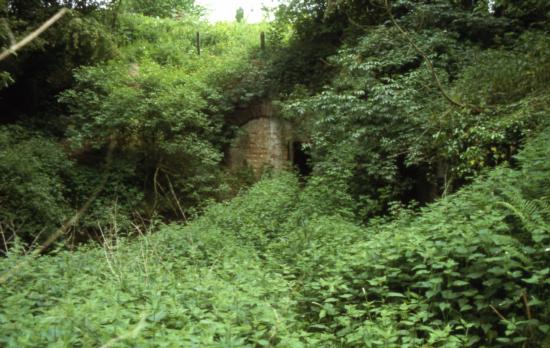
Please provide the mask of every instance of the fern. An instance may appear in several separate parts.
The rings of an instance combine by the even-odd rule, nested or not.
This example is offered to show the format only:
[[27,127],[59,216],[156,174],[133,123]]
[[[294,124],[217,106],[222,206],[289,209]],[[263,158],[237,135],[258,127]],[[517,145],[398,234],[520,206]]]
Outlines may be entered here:
[[514,194],[508,194],[507,197],[510,202],[502,201],[497,204],[509,210],[512,214],[520,220],[526,230],[531,234],[531,238],[537,243],[542,242],[550,237],[550,202],[546,196],[539,199],[528,200],[522,197],[518,192],[514,192]]

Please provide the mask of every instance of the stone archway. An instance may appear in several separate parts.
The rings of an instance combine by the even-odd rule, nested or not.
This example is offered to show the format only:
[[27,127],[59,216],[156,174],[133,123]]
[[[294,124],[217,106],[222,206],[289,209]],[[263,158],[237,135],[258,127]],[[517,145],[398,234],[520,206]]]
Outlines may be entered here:
[[307,156],[303,151],[301,140],[297,136],[292,123],[280,117],[272,102],[267,99],[256,104],[238,110],[230,116],[232,123],[239,126],[239,130],[226,153],[226,163],[231,170],[235,170],[250,167],[258,177],[264,169],[270,168],[276,170],[288,169],[293,166],[297,167],[301,175],[308,175]]
[[239,133],[232,143],[228,153],[227,163],[231,169],[236,169],[246,167],[251,167],[257,176],[266,168],[272,168],[276,170],[281,170],[289,167],[289,163],[292,155],[292,127],[290,123],[277,117],[261,117],[253,119],[241,126]]

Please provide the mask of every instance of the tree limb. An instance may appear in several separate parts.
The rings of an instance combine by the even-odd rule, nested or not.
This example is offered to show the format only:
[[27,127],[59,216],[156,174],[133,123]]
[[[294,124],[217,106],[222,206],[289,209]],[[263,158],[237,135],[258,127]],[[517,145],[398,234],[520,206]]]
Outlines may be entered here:
[[0,62],[6,58],[12,54],[14,54],[20,49],[28,44],[35,39],[66,14],[68,10],[64,7],[48,20],[45,22],[38,28],[32,32],[20,41],[16,43],[12,43],[10,47],[3,51],[0,55]]

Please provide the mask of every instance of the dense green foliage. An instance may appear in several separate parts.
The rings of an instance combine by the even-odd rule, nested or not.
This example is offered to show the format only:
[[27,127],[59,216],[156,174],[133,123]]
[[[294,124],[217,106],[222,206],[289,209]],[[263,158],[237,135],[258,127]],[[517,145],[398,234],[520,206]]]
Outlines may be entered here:
[[[6,48],[63,7],[70,9],[62,19],[32,43],[0,63],[0,346],[5,347],[464,347],[550,347],[550,83],[550,3],[544,0],[393,0],[288,0],[274,10],[273,23],[247,24],[239,10],[233,23],[207,23],[201,16],[203,10],[191,0],[39,1],[0,1],[0,47]],[[301,144],[313,173],[306,178],[290,171],[231,169],[223,163],[248,109],[274,100],[275,111],[293,125],[296,138],[287,143],[289,155]],[[260,33],[267,35],[267,47],[260,47]]]
[[[64,187],[66,206],[53,215],[63,216],[65,211],[78,209],[94,191],[108,167],[94,168],[95,163],[104,163],[109,145],[114,145],[114,168],[108,174],[113,186],[103,191],[88,224],[78,230],[85,234],[94,232],[97,218],[107,218],[115,203],[129,222],[133,213],[150,218],[158,214],[167,220],[192,214],[213,199],[224,198],[238,190],[239,179],[223,173],[220,165],[235,128],[227,119],[233,110],[266,97],[278,97],[287,117],[300,128],[308,150],[320,201],[329,198],[362,221],[389,211],[394,204],[427,203],[462,186],[485,169],[509,161],[530,135],[535,133],[549,103],[545,78],[550,72],[548,29],[543,15],[548,7],[543,3],[533,2],[539,10],[510,1],[496,2],[492,14],[486,2],[446,2],[387,2],[398,23],[407,31],[406,37],[389,21],[384,2],[334,1],[291,1],[276,10],[277,20],[269,26],[239,23],[210,25],[199,20],[200,9],[189,1],[168,2],[127,1],[104,4],[94,2],[71,5],[73,11],[39,41],[16,58],[7,59],[3,81],[7,121],[31,130],[47,129],[43,137],[66,143],[74,170]],[[44,19],[23,3],[7,6],[7,25],[16,35],[24,28]],[[431,63],[444,91],[465,107],[457,107],[445,101],[430,69]],[[268,29],[268,52],[259,52],[259,31]],[[196,32],[201,34],[201,56],[197,55]],[[425,53],[430,62],[411,46],[411,41]],[[38,230],[28,230],[22,234],[35,235]],[[30,98],[21,92],[31,87]],[[9,42],[8,32],[2,42]]]
[[206,346],[291,346],[456,347],[480,346],[493,347],[536,346],[549,336],[549,265],[550,219],[548,150],[550,131],[545,131],[520,155],[521,169],[499,168],[471,186],[416,213],[405,210],[389,221],[377,220],[365,228],[356,226],[337,215],[318,216],[316,212],[307,213],[308,192],[301,193],[296,179],[289,174],[265,181],[230,202],[211,206],[203,216],[188,227],[164,226],[158,234],[146,233],[133,242],[118,236],[116,226],[106,232],[104,248],[91,247],[75,252],[64,251],[29,261],[15,249],[1,263],[3,270],[18,266],[1,288],[0,320],[3,345],[10,347],[39,346],[58,344],[64,346],[128,345],[151,346],[191,345]]
[[[293,57],[294,52],[322,51],[326,48],[310,30],[345,37],[344,45],[333,45],[334,52],[324,59],[315,56],[297,61],[316,59],[326,73],[322,88],[318,87],[319,81],[309,81],[307,85],[295,85],[284,102],[289,118],[299,120],[310,140],[312,160],[317,175],[330,177],[329,181],[347,189],[354,198],[357,214],[364,219],[388,210],[391,201],[429,201],[442,193],[452,191],[485,168],[509,160],[526,137],[536,128],[548,105],[548,85],[544,80],[550,73],[550,42],[546,30],[525,30],[518,26],[514,18],[489,14],[486,4],[473,9],[446,1],[416,4],[408,1],[395,2],[390,10],[399,16],[398,23],[408,31],[405,37],[394,25],[388,25],[384,4],[373,4],[367,20],[361,21],[364,9],[355,6],[357,2],[343,2],[337,7],[324,9],[322,23],[305,21],[314,27],[299,28],[284,57]],[[411,46],[411,41],[427,55],[446,92],[465,107],[458,107],[447,102],[435,82],[429,65],[421,54]],[[296,1],[287,14],[304,13]],[[307,70],[299,69],[299,74],[307,75]],[[349,22],[340,19],[347,14]],[[320,24],[326,31],[315,29]]]
[[[258,48],[261,24],[218,23],[208,24],[197,17],[198,10],[188,1],[180,4],[186,15],[175,14],[176,18],[155,18],[141,14],[163,16],[161,7],[176,9],[170,2],[135,2],[116,4],[109,8],[78,6],[66,16],[39,48],[30,48],[23,52],[29,56],[6,59],[6,70],[16,82],[3,91],[6,105],[6,121],[17,124],[50,143],[63,142],[65,151],[49,154],[48,147],[34,151],[46,151],[43,157],[26,155],[18,161],[35,161],[37,165],[23,168],[11,162],[3,163],[9,170],[2,174],[7,176],[39,178],[63,171],[63,179],[50,186],[44,181],[33,183],[34,190],[41,190],[45,200],[57,203],[47,205],[48,216],[17,210],[22,201],[31,208],[40,202],[34,191],[25,189],[28,184],[12,180],[4,181],[9,188],[2,189],[3,201],[13,203],[3,205],[2,223],[12,226],[12,231],[29,242],[39,233],[46,238],[68,217],[67,212],[76,211],[99,189],[99,197],[74,230],[82,237],[98,234],[98,224],[107,224],[112,211],[116,208],[118,216],[128,223],[138,215],[149,219],[160,214],[166,219],[185,218],[204,206],[209,200],[227,196],[231,189],[226,182],[238,186],[238,182],[224,174],[219,164],[234,129],[223,119],[235,106],[247,102],[257,94],[246,83],[248,75],[255,75],[246,67],[250,58]],[[52,68],[42,66],[41,73],[34,75],[26,60],[40,60],[32,50],[43,50],[53,64],[60,64],[57,54],[62,54],[64,65]],[[64,156],[70,171],[49,164],[49,156]],[[8,157],[19,149],[3,149],[20,138],[7,139],[1,146]],[[30,106],[20,92],[32,84]],[[198,30],[201,34],[201,56],[197,55],[195,35]],[[19,7],[9,7],[14,15],[22,16]],[[41,172],[42,167],[50,168],[52,172]],[[0,125],[4,134],[11,130]],[[106,187],[100,184],[108,177]],[[108,156],[115,159],[107,163]]]
[[70,213],[66,207],[64,182],[72,165],[59,145],[37,134],[30,133],[18,127],[0,127],[0,203],[2,208],[0,212],[0,230],[5,233],[4,238],[8,239],[16,233],[22,233],[21,237],[29,237],[34,238],[38,234],[57,229]]
[[[75,73],[76,87],[61,94],[60,101],[68,105],[71,119],[68,129],[69,141],[77,148],[104,148],[111,142],[116,143],[117,159],[127,161],[137,177],[144,178],[145,194],[150,195],[173,186],[184,208],[194,207],[206,198],[214,196],[219,185],[219,169],[222,147],[227,141],[224,137],[224,114],[233,108],[229,95],[221,88],[243,71],[248,52],[255,44],[259,35],[258,27],[223,24],[213,26],[154,19],[137,16],[131,16],[121,20],[120,28],[129,42],[122,50],[123,57],[98,66],[82,68]],[[200,27],[203,40],[201,56],[197,56],[193,38]],[[146,203],[162,211],[166,208],[154,197]]]

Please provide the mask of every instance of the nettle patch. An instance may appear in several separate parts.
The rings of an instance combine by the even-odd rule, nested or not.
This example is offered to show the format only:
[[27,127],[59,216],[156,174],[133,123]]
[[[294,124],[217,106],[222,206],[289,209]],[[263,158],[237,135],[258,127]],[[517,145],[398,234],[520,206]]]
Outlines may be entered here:
[[547,152],[549,132],[530,143],[520,157],[522,169],[497,169],[467,188],[419,211],[400,210],[392,217],[375,219],[365,228],[357,225],[334,210],[330,215],[322,204],[316,212],[308,195],[317,196],[317,191],[302,188],[292,174],[265,179],[232,201],[211,206],[202,217],[185,227],[174,225],[162,227],[160,232],[131,241],[106,232],[103,248],[89,246],[76,252],[61,252],[32,260],[18,254],[17,248],[0,262],[8,277],[2,279],[0,311],[1,343],[6,347],[58,346],[227,346],[332,347],[336,346],[399,347],[500,347],[537,346],[547,341],[550,333],[549,281],[550,206],[545,188],[549,186]]

